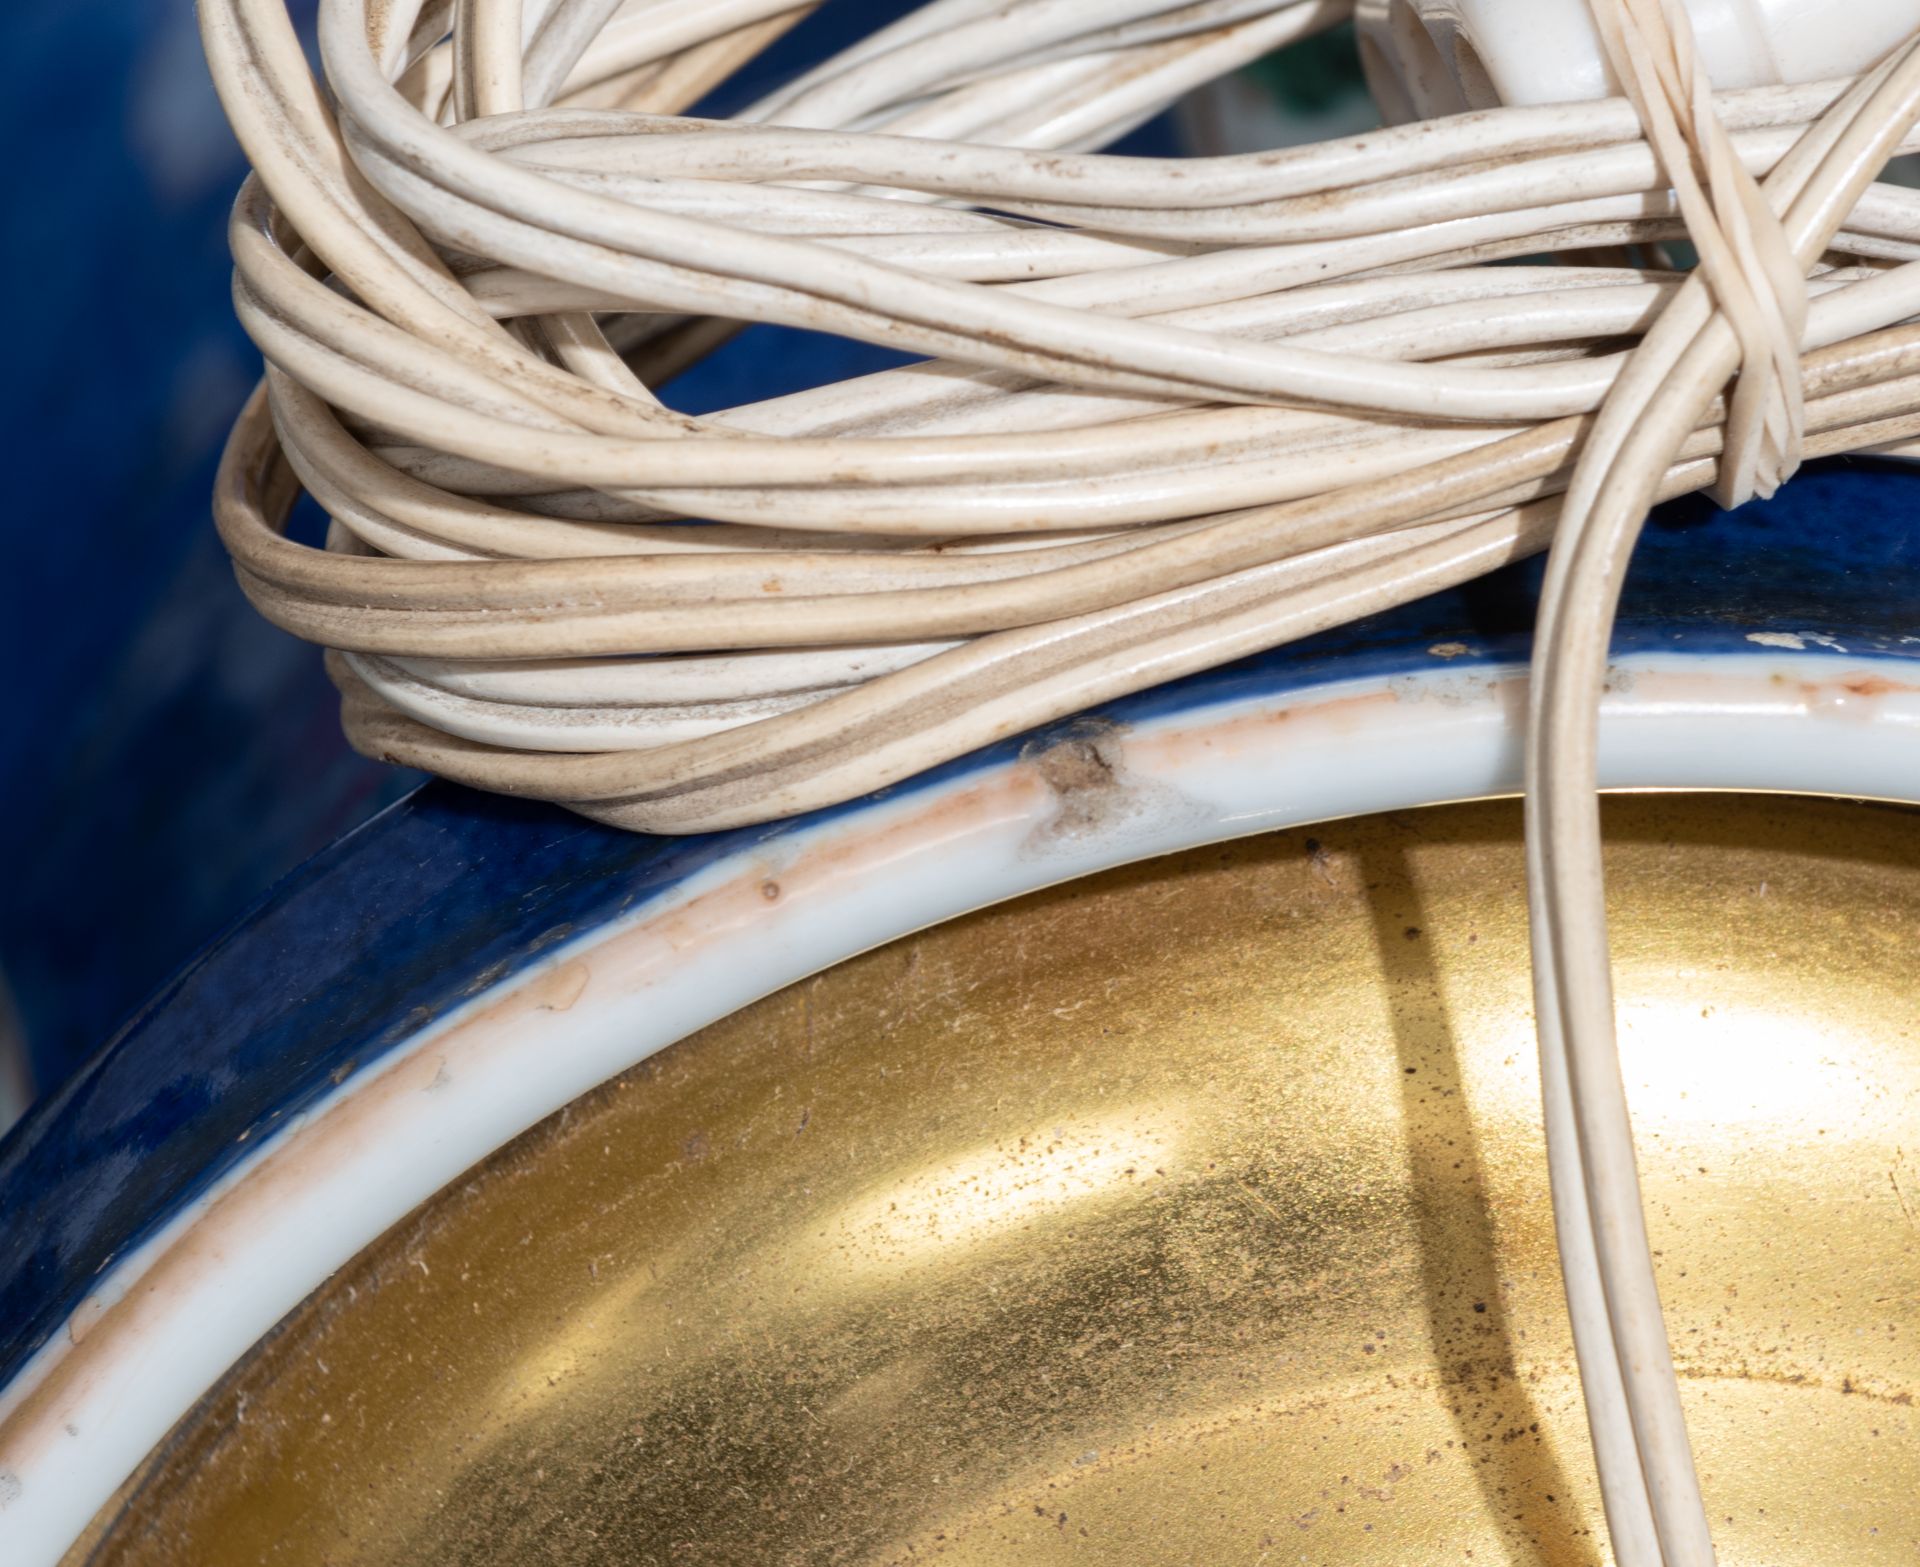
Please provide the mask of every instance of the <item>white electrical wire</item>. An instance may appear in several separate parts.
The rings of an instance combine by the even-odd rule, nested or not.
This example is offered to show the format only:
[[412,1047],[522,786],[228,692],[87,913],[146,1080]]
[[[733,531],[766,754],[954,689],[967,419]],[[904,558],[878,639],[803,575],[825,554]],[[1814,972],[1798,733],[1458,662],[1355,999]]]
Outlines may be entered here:
[[1707,1567],[1715,1560],[1657,1290],[1616,1043],[1598,825],[1595,722],[1614,611],[1630,552],[1676,444],[1737,368],[1740,372],[1720,484],[1733,503],[1772,490],[1799,460],[1801,371],[1791,345],[1804,314],[1804,275],[1920,110],[1920,38],[1860,80],[1774,169],[1763,192],[1727,155],[1684,10],[1673,0],[1623,0],[1594,8],[1609,55],[1689,205],[1703,266],[1668,304],[1615,384],[1582,449],[1560,519],[1537,627],[1528,745],[1528,859],[1537,1002],[1557,1229],[1610,1529],[1621,1561]]
[[[1481,113],[1260,155],[1168,161],[1087,153],[1195,85],[1340,19],[1346,0],[934,0],[725,122],[681,112],[811,9],[765,0],[321,0],[322,93],[278,0],[201,0],[202,34],[221,98],[256,171],[234,209],[235,307],[269,365],[224,460],[215,509],[244,591],[276,623],[326,646],[353,741],[371,754],[642,830],[688,833],[761,821],[849,798],[1041,721],[1425,594],[1557,543],[1543,605],[1529,751],[1529,866],[1555,1211],[1609,1522],[1622,1563],[1693,1567],[1712,1558],[1647,1251],[1613,1039],[1593,793],[1592,724],[1613,601],[1638,522],[1654,499],[1717,484],[1729,500],[1774,485],[1799,458],[1920,438],[1920,193],[1870,182],[1920,116],[1911,50],[1857,81],[1710,94],[1673,0],[1592,0],[1628,98]],[[753,321],[820,330],[925,355],[924,363],[694,419],[661,404],[661,379]],[[1582,253],[1689,235],[1702,247],[1699,274],[1584,264]],[[282,536],[301,488],[333,519],[325,551]]]

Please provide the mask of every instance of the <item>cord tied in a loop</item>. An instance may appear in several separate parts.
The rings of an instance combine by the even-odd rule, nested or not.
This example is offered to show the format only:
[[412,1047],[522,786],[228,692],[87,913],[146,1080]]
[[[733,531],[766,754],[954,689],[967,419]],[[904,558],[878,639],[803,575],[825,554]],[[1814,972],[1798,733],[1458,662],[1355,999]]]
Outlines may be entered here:
[[1616,0],[1592,7],[1609,59],[1665,170],[1717,304],[1739,337],[1742,367],[1732,390],[1715,499],[1728,508],[1773,493],[1799,465],[1804,421],[1800,352],[1809,301],[1806,282],[1772,206],[1740,159],[1713,108],[1712,89],[1682,0]]

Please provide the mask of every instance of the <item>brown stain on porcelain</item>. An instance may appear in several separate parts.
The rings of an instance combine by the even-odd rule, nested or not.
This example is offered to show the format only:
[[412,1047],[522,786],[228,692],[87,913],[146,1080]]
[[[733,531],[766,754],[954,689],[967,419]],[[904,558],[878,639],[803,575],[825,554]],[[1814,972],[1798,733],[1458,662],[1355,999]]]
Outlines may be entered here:
[[1917,688],[1912,684],[1895,681],[1884,676],[1875,675],[1858,677],[1840,682],[1844,689],[1855,696],[1874,697],[1915,692]]
[[574,959],[549,970],[538,977],[527,986],[528,997],[535,1009],[554,1012],[569,1011],[585,993],[592,976],[592,968],[585,959]]
[[1910,696],[1920,692],[1920,685],[1899,681],[1882,674],[1849,673],[1828,680],[1812,681],[1782,671],[1770,677],[1773,687],[1794,690],[1806,712],[1813,716],[1855,719],[1878,718],[1878,712],[1871,704],[1877,699],[1892,696]]

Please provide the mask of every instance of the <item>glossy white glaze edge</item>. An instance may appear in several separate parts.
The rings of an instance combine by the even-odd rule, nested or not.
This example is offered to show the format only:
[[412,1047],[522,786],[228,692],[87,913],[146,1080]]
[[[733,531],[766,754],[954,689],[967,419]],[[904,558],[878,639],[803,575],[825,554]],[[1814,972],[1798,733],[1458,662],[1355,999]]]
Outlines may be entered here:
[[[1213,841],[1340,817],[1514,792],[1518,787],[1524,671],[1438,657],[1430,671],[1354,680],[1168,714],[1095,739],[1116,781],[1069,812],[1028,757],[849,813],[718,863],[448,1014],[286,1126],[151,1239],[103,1271],[98,1288],[0,1396],[0,1544],[9,1567],[51,1567],[157,1440],[254,1342],[332,1272],[433,1192],[552,1111],[666,1045],[778,988],[916,928],[1096,870]],[[1920,801],[1920,664],[1780,650],[1748,655],[1642,655],[1617,662],[1602,713],[1600,767],[1605,787],[1744,788]],[[35,1408],[31,1395],[59,1371],[66,1385]]]

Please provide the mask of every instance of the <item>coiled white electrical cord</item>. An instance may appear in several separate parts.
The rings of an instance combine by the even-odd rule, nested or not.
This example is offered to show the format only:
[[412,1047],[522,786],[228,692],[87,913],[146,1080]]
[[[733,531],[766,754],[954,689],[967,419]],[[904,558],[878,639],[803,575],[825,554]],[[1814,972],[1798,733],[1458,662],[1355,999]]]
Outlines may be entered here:
[[[543,103],[543,94],[694,93],[785,16],[764,6],[559,4],[518,18],[510,2],[380,12],[329,0],[321,20],[340,126],[313,87],[283,15],[260,0],[215,0],[203,8],[210,60],[262,180],[235,209],[236,300],[272,365],[269,402],[243,421],[222,490],[222,522],[248,592],[280,624],[338,649],[349,724],[362,747],[491,788],[549,796],[623,826],[699,831],[825,804],[1106,696],[1467,575],[1544,541],[1545,514],[1512,508],[1560,489],[1572,439],[1517,450],[1515,425],[1589,411],[1678,279],[1620,269],[1474,266],[1480,259],[1679,233],[1661,172],[1626,102],[1483,114],[1311,149],[1177,163],[1062,155],[817,128],[829,112],[926,128],[964,99],[972,135],[997,135],[981,106],[994,82],[1074,66],[1093,105],[1104,83],[1140,113],[1137,84],[1204,50],[1212,68],[1333,18],[1336,5],[928,7],[731,125]],[[639,323],[632,363],[701,314],[819,326],[952,358],[699,421],[667,412],[602,333],[606,322]],[[1888,346],[1824,360],[1814,451],[1912,435],[1912,371]],[[1854,265],[1829,273],[1811,307],[1810,343],[1830,345],[1914,313],[1915,280]],[[1722,106],[1740,160],[1764,173],[1835,92],[1818,86],[1733,94]],[[1920,253],[1920,197],[1878,186],[1835,243],[1879,265]],[[262,490],[280,451],[337,520],[336,549],[322,556],[280,540]],[[442,127],[435,116],[523,101],[536,106]],[[1710,429],[1682,456],[1711,457]]]
[[[1543,604],[1529,752],[1529,863],[1555,1209],[1610,1527],[1623,1563],[1693,1567],[1712,1558],[1651,1272],[1613,1041],[1593,787],[1593,715],[1622,568],[1647,505],[1716,482],[1730,500],[1775,484],[1800,457],[1920,438],[1920,195],[1870,182],[1920,116],[1920,60],[1910,48],[1857,82],[1709,94],[1673,0],[1594,0],[1627,100],[1478,113],[1307,148],[1181,162],[1086,154],[1195,84],[1340,18],[1344,0],[935,0],[726,123],[674,116],[809,9],[765,0],[321,0],[322,96],[277,0],[201,0],[215,83],[256,171],[234,211],[235,305],[270,367],[223,463],[216,513],[245,591],[278,624],[329,647],[350,734],[368,753],[648,831],[690,832],[755,822],[848,798],[1049,718],[1436,590],[1557,542]],[[742,321],[804,326],[927,354],[925,363],[698,419],[666,409],[651,388]],[[1491,262],[1686,235],[1702,245],[1701,272]],[[334,519],[325,552],[291,544],[280,531],[300,487]]]

